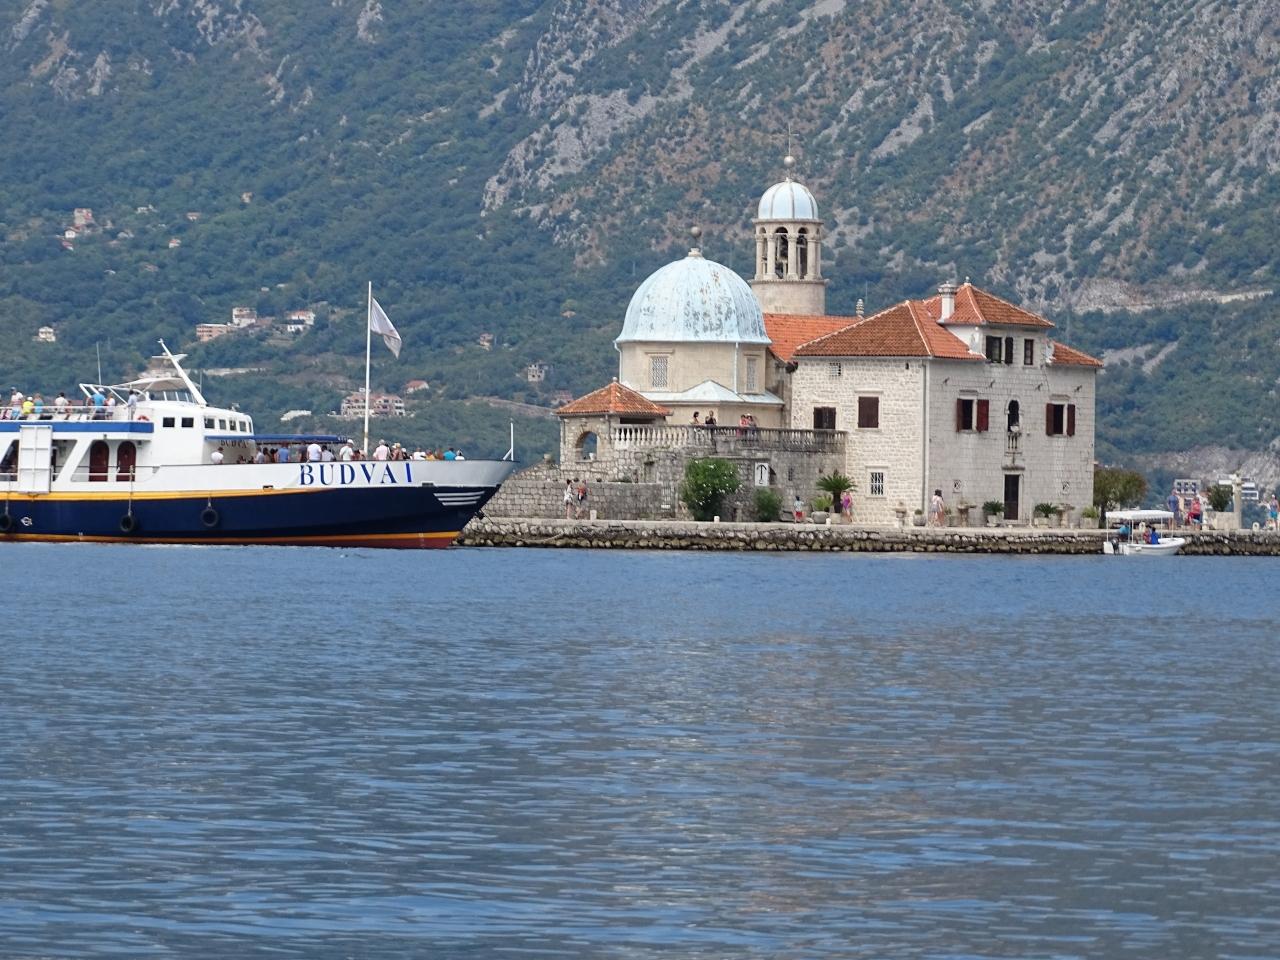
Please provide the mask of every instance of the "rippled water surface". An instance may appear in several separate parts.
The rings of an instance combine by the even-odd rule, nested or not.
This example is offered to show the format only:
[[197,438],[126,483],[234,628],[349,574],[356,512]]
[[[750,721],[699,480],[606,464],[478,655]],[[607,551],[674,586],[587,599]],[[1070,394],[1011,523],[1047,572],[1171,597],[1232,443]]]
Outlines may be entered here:
[[8,545],[0,550],[8,587],[0,638],[0,957],[299,957],[1274,958],[1280,955],[1280,748],[1276,560],[748,555],[477,550],[420,553],[278,549]]

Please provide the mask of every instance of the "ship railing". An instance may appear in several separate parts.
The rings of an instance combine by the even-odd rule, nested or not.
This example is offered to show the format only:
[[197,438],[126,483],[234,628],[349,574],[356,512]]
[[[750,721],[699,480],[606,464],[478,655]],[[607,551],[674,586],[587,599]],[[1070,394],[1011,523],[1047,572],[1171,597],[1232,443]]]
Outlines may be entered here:
[[4,407],[0,412],[0,420],[14,420],[28,422],[128,421],[132,419],[142,420],[147,415],[140,413],[131,418],[127,405],[106,406],[99,408],[92,405],[69,405],[65,407],[58,407],[52,404],[46,404],[39,413],[33,412],[29,414],[15,413],[12,407]]

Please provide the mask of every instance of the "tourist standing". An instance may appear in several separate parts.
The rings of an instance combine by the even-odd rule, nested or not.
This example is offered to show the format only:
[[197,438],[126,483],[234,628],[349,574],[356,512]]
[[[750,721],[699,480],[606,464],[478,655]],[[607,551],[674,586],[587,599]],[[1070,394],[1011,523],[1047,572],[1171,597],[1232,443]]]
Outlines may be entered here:
[[940,490],[936,488],[930,502],[929,521],[929,526],[943,526],[945,514],[945,503]]
[[577,509],[576,515],[578,519],[582,519],[587,513],[588,495],[588,491],[585,480],[581,481],[576,491]]
[[575,494],[572,481],[566,478],[563,500],[565,519],[571,519],[572,512],[575,499]]
[[211,455],[211,463],[215,464],[222,464],[224,461],[223,447],[218,447]]
[[384,440],[380,439],[374,451],[373,456],[374,461],[387,461],[389,457],[390,452]]
[[348,439],[343,444],[338,454],[339,461],[347,462],[352,460],[354,456],[352,441]]
[[840,500],[840,510],[844,523],[851,523],[852,519],[852,494],[850,490],[846,490],[841,493]]

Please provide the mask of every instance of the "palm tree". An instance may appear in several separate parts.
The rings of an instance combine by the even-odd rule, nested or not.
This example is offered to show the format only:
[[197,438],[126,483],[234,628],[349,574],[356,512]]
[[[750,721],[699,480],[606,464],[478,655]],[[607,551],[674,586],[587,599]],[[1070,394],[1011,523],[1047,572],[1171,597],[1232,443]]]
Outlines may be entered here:
[[821,475],[816,482],[817,488],[831,495],[834,512],[840,512],[841,496],[847,491],[856,491],[856,485],[851,478],[837,470],[828,475]]

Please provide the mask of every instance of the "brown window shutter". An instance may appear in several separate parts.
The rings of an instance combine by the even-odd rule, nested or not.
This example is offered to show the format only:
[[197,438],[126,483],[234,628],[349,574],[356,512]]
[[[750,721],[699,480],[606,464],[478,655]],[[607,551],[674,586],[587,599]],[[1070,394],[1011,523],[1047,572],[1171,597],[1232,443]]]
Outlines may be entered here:
[[1074,436],[1076,425],[1076,404],[1067,404],[1066,429],[1067,436]]
[[1014,362],[1013,356],[1014,346],[1014,338],[1010,336],[1005,338],[1004,362],[1007,366]]
[[989,400],[980,398],[977,402],[976,417],[976,429],[980,432],[986,432],[989,427]]
[[956,431],[959,432],[964,429],[963,408],[963,399],[957,399],[956,404]]
[[1047,435],[1052,436],[1054,433],[1054,405],[1051,403],[1046,403],[1046,431]]

